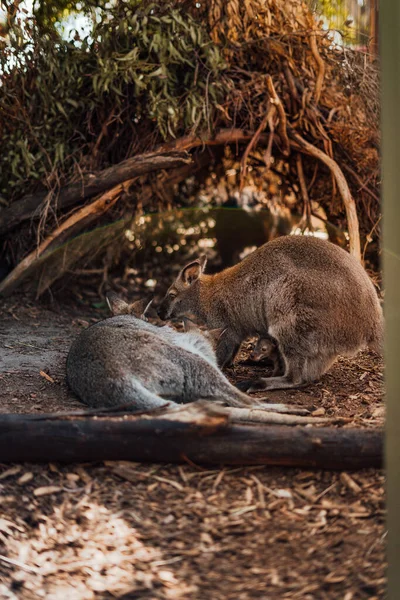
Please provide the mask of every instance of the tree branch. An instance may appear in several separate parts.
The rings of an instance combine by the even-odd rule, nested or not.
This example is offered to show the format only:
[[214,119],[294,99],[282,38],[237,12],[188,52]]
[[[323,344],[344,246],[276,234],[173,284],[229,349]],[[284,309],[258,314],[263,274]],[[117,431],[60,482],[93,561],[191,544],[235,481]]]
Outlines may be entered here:
[[275,107],[268,104],[266,113],[261,122],[254,135],[247,146],[242,158],[241,164],[240,185],[240,190],[244,189],[243,188],[244,182],[247,171],[247,160],[250,153],[254,146],[256,146],[259,140],[261,134],[264,130],[273,112],[275,112]]
[[317,64],[318,70],[314,93],[315,97],[315,103],[318,104],[322,90],[323,83],[325,74],[325,64],[319,52],[316,40],[316,34],[314,30],[310,35],[310,47],[314,58]]
[[299,225],[299,229],[306,228],[312,229],[311,218],[311,204],[305,179],[302,161],[301,153],[297,153],[296,159],[296,163],[298,175],[303,202],[303,214]]
[[357,213],[356,206],[345,177],[337,162],[321,150],[307,141],[292,129],[288,131],[291,139],[298,143],[295,144],[296,149],[300,150],[316,158],[325,164],[331,171],[335,179],[345,207],[350,241],[350,253],[354,256],[361,262],[361,250],[358,218]]
[[9,274],[4,280],[0,282],[0,295],[8,295],[14,289],[29,272],[30,269],[36,266],[50,244],[51,244],[63,233],[79,222],[83,222],[88,216],[94,216],[98,217],[111,208],[119,198],[124,189],[134,180],[129,180],[115,187],[108,191],[92,203],[83,207],[75,212],[67,219],[40,244],[39,247],[26,256]]
[[[82,182],[72,184],[67,186],[60,191],[57,202],[58,208],[68,208],[128,179],[162,169],[170,169],[191,163],[191,158],[183,152],[188,150],[203,146],[223,145],[233,143],[241,143],[251,140],[254,134],[240,129],[225,129],[211,137],[203,137],[196,135],[190,135],[162,145],[154,152],[136,156],[126,160],[103,171],[96,175],[91,174],[84,177]],[[42,192],[37,194],[30,194],[14,202],[10,206],[0,212],[0,234],[6,233],[19,224],[31,218],[36,219],[40,217],[40,210],[42,202],[46,199],[48,192]]]
[[[132,157],[97,174],[90,174],[85,176],[82,181],[71,184],[61,189],[57,199],[57,207],[63,209],[71,207],[80,202],[105,191],[125,181],[150,172],[163,169],[170,169],[191,163],[191,157],[185,153],[173,151],[147,153]],[[10,207],[0,212],[0,234],[9,231],[19,224],[31,218],[39,218],[41,206],[49,192],[42,192],[37,194],[30,194],[12,203]]]
[[290,152],[290,143],[288,138],[287,129],[287,120],[284,108],[282,103],[275,89],[272,79],[269,74],[267,77],[267,85],[270,96],[270,102],[275,106],[278,113],[279,118],[278,129],[279,136],[283,145],[282,153],[286,156],[289,156]]

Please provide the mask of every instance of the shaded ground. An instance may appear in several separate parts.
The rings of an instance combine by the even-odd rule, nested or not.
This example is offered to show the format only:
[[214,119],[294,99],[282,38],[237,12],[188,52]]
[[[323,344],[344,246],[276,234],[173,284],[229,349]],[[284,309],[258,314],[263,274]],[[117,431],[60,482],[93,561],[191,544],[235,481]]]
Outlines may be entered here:
[[[50,463],[46,465],[0,465],[0,598],[101,599],[121,598],[262,599],[345,600],[384,598],[385,583],[384,479],[381,472],[373,470],[344,473],[258,467],[205,469],[191,465],[143,465],[131,463],[112,463],[63,466]],[[86,307],[56,307],[51,310],[34,306],[21,297],[15,297],[0,306],[0,412],[38,412],[63,411],[82,407],[65,386],[65,359],[71,340],[79,330],[106,313]],[[364,352],[353,360],[341,359],[319,383],[300,391],[270,393],[271,401],[293,401],[326,413],[352,417],[352,426],[382,426],[382,362],[375,354]],[[228,375],[233,382],[261,374],[260,367],[247,366],[245,351]]]

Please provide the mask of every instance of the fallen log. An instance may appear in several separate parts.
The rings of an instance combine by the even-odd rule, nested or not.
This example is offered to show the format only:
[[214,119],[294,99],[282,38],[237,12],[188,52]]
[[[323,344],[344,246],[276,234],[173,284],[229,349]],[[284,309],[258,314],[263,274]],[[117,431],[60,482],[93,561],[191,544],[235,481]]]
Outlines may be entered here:
[[232,423],[229,417],[229,410],[223,407],[195,403],[174,411],[157,411],[142,415],[100,414],[94,416],[76,415],[0,415],[0,462],[77,462],[111,460],[126,460],[146,462],[248,465],[270,465],[343,470],[382,466],[384,434],[381,430],[336,428],[328,427],[295,427]]
[[[191,163],[192,159],[186,152],[168,151],[166,152],[153,152],[135,156],[106,169],[95,175],[91,174],[84,176],[82,180],[62,188],[57,199],[57,207],[63,209],[71,207],[80,202],[106,191],[115,186],[128,180],[157,170],[174,168]],[[7,232],[26,220],[33,218],[39,218],[42,204],[48,196],[48,192],[39,192],[41,193],[27,195],[19,200],[12,203],[10,207],[0,212],[0,234]]]

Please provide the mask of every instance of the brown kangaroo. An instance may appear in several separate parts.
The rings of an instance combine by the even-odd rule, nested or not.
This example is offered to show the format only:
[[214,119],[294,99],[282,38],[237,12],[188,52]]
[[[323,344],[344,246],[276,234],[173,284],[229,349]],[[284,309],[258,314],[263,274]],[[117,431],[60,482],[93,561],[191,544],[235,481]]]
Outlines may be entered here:
[[166,319],[191,313],[202,319],[209,328],[224,328],[225,332],[218,343],[217,352],[218,364],[223,367],[232,363],[244,339],[250,336],[271,337],[276,340],[285,366],[283,375],[240,383],[241,390],[277,389],[297,387],[316,380],[329,368],[339,355],[352,356],[366,346],[381,352],[383,332],[383,314],[376,291],[369,277],[359,262],[346,251],[331,243],[311,236],[283,236],[267,243],[260,247],[238,264],[214,275],[205,274],[206,259],[204,255],[184,267],[167,292],[158,310],[159,318]]

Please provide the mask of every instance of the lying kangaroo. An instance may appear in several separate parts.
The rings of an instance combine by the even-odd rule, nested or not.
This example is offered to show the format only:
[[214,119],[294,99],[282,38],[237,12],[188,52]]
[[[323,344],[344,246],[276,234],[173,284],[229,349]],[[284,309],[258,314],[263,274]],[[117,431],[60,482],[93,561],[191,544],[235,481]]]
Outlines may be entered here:
[[[67,358],[67,380],[70,387],[83,402],[92,407],[106,407],[130,404],[133,410],[149,410],[169,404],[174,406],[200,399],[223,400],[228,406],[241,407],[255,405],[254,399],[239,390],[230,383],[218,368],[216,357],[212,344],[198,329],[180,333],[167,326],[157,327],[145,321],[144,304],[140,302],[129,305],[114,295],[108,295],[109,305],[114,315],[84,330],[73,343]],[[291,412],[282,404],[267,404],[261,408],[283,412]],[[222,332],[211,332],[209,336],[219,336]]]
[[207,259],[204,255],[184,267],[167,292],[158,310],[160,318],[165,319],[191,313],[202,319],[209,328],[221,327],[227,329],[217,347],[218,364],[223,367],[231,364],[243,340],[250,336],[270,336],[276,340],[285,366],[283,375],[241,383],[240,388],[244,390],[277,389],[297,387],[317,379],[328,369],[339,355],[352,356],[365,346],[380,352],[382,346],[383,324],[382,310],[374,286],[360,263],[345,251],[329,242],[310,236],[284,236],[271,241],[260,247],[238,264],[214,275],[204,274]]
[[273,369],[272,376],[275,376],[284,372],[283,362],[279,352],[277,342],[270,337],[259,337],[255,343],[252,349],[251,353],[249,357],[251,361],[258,362],[266,358],[268,358],[273,364]]

